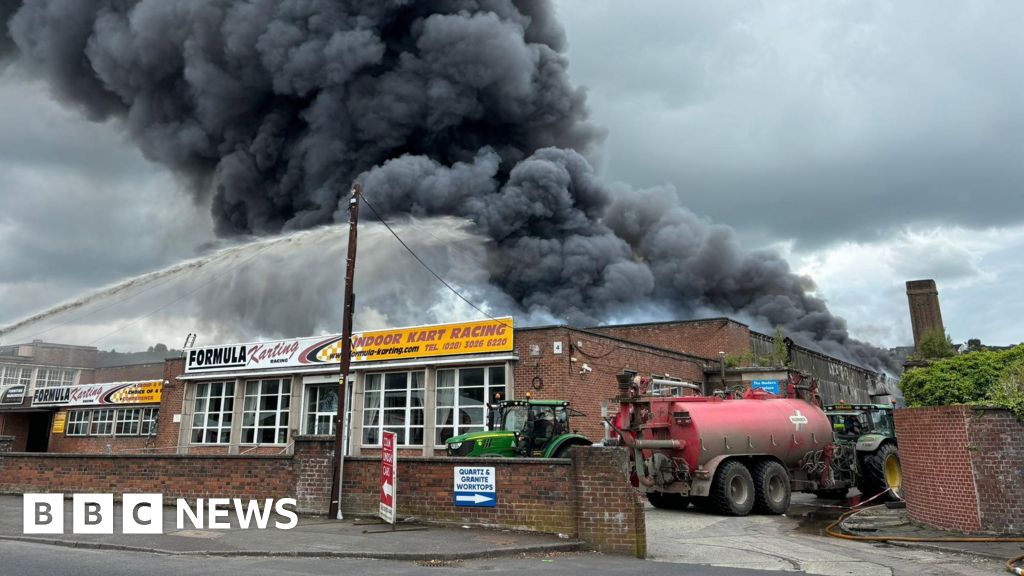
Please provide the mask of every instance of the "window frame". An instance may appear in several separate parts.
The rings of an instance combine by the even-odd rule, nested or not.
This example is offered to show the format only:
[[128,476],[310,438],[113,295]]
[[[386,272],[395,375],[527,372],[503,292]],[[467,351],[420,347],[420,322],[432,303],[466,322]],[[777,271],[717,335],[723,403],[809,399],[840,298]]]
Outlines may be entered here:
[[[116,414],[117,410],[112,408],[91,409],[89,432],[89,436],[109,437],[114,435],[114,425],[116,421]],[[97,431],[97,426],[102,426],[109,427],[104,431]],[[109,415],[109,419],[97,419],[101,414],[105,416]]]
[[[319,410],[320,398],[320,390],[325,389],[334,390],[337,395],[338,383],[331,384],[326,383],[324,384],[309,384],[305,386],[305,399],[303,409],[303,416],[302,420],[305,434],[312,435],[329,435],[333,436],[335,434],[337,415],[337,409],[333,412],[326,412]],[[325,416],[329,418],[328,427],[329,431],[323,434],[317,432],[319,425],[319,418]],[[314,409],[310,411],[311,404]],[[312,429],[309,428],[312,423]],[[313,420],[309,421],[312,416]]]
[[[65,436],[74,437],[82,437],[89,436],[91,415],[94,410],[69,410],[65,425]],[[72,425],[82,427],[80,432],[72,432]],[[83,419],[79,420],[75,417],[80,415]]]
[[[114,436],[139,436],[141,408],[121,408],[116,411],[114,426]],[[119,431],[123,425],[134,426],[134,431],[125,432]],[[124,419],[122,415],[134,413],[134,416],[130,419]]]
[[[156,436],[158,428],[159,407],[140,407],[139,436]],[[144,430],[148,424],[150,426],[149,431],[144,432]]]
[[[382,431],[396,431],[396,445],[405,448],[422,448],[426,442],[426,369],[415,370],[376,372],[365,374],[363,381],[363,419],[360,436],[360,446],[367,448],[381,448]],[[404,390],[405,394],[404,407],[387,407],[388,377],[404,373],[406,377]],[[367,386],[370,378],[379,378],[379,388],[373,391],[379,397],[376,406],[368,406],[371,392]],[[387,415],[401,413],[403,424],[386,424]],[[412,431],[420,431],[422,439],[419,443],[410,443]],[[369,431],[376,431],[376,442],[367,441]],[[368,414],[375,414],[375,423],[367,423]],[[418,395],[420,402],[418,406],[412,406],[412,399]],[[420,414],[419,424],[414,424],[416,411]],[[419,386],[415,386],[416,382],[415,375],[419,375]]]
[[[290,440],[290,433],[289,426],[290,422],[291,400],[293,382],[291,377],[282,378],[264,378],[245,380],[244,387],[240,445],[254,446],[263,445],[287,445]],[[260,415],[268,412],[274,413],[274,424],[269,426],[260,424]],[[272,410],[264,410],[262,406],[264,398],[277,397],[277,406]],[[273,430],[274,442],[266,442],[260,441],[260,433],[265,430]],[[277,393],[263,393],[263,384],[276,382],[278,386]],[[249,398],[255,398],[255,405],[252,410],[248,406]],[[256,394],[250,394],[249,389],[251,384],[255,385]],[[247,417],[252,413],[252,424],[246,424]],[[246,435],[252,431],[252,441],[248,440]],[[284,434],[283,441],[279,440],[282,430]]]
[[75,371],[70,369],[51,367],[47,368],[36,368],[35,389],[44,389],[73,386],[74,381]]
[[[444,448],[444,441],[438,442],[443,429],[452,429],[452,434],[448,438],[471,432],[489,430],[487,404],[493,400],[494,393],[500,388],[504,399],[510,399],[508,371],[505,364],[488,364],[482,365],[438,368],[435,372],[435,394],[434,445],[435,449]],[[482,406],[474,405],[463,406],[459,400],[464,396],[459,392],[462,388],[462,370],[484,370],[482,414],[483,424],[461,424],[454,417],[452,424],[442,424],[441,410],[450,410],[453,415],[463,408],[477,408]],[[454,371],[454,379],[452,388],[445,387],[444,390],[452,390],[453,399],[451,404],[441,404],[441,372]],[[501,372],[503,381],[500,385],[492,383],[491,375],[496,371]],[[464,388],[481,388],[478,386],[468,386]]]
[[[231,430],[233,426],[234,418],[235,381],[232,380],[197,382],[193,398],[192,413],[192,420],[189,433],[189,443],[195,445],[229,445],[231,441]],[[210,401],[215,398],[221,400],[220,409],[214,412],[209,411]],[[215,397],[211,394],[214,384],[222,384],[221,393]],[[216,430],[216,442],[206,441],[207,433],[212,430]],[[200,411],[196,409],[196,405],[201,398],[205,399],[204,410]],[[216,425],[209,426],[209,418],[212,413],[217,415]],[[220,441],[223,431],[227,431],[227,441]],[[206,396],[200,396],[200,388],[205,386]],[[194,439],[197,430],[202,432],[199,440]],[[231,409],[225,409],[225,403],[230,401]],[[202,414],[202,418],[197,417]]]

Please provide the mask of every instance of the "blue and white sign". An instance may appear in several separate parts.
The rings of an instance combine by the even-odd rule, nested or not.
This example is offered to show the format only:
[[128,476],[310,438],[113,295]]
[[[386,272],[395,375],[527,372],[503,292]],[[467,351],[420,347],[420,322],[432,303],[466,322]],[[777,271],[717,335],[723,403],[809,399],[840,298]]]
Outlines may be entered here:
[[454,467],[454,505],[459,506],[482,507],[495,507],[497,502],[496,495],[496,476],[494,467]]
[[760,389],[775,395],[779,395],[779,382],[776,380],[754,380],[751,384],[751,389]]

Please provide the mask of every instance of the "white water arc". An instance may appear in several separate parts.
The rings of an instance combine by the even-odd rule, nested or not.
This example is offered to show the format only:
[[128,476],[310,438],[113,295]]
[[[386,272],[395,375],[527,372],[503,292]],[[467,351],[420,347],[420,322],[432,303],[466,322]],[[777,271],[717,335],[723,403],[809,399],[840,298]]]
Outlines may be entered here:
[[[347,226],[329,226],[236,244],[188,261],[122,281],[32,315],[0,329],[0,342],[8,344],[41,339],[54,342],[135,348],[149,346],[158,341],[176,343],[188,332],[200,332],[204,342],[308,335],[339,330],[344,263],[347,246]],[[438,282],[407,253],[383,226],[368,221],[361,224],[356,281],[357,305],[357,327],[368,328],[449,320],[465,313],[445,295]],[[484,241],[468,232],[468,222],[448,217],[405,221],[392,226],[400,237],[437,272],[450,281],[485,298],[489,293]]]

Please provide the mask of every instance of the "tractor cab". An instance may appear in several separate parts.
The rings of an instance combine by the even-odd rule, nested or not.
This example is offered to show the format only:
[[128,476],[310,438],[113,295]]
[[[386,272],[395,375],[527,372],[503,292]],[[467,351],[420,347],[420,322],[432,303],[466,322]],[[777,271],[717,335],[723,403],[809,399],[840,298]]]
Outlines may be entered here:
[[842,403],[826,406],[824,410],[832,423],[834,433],[839,440],[856,440],[865,435],[878,435],[890,438],[895,436],[895,432],[892,414],[892,406],[879,404],[859,404],[855,405]]
[[486,455],[507,456],[562,457],[567,455],[566,451],[570,445],[589,445],[591,441],[571,431],[569,417],[583,415],[571,409],[568,401],[556,400],[531,400],[528,396],[527,400],[507,400],[488,405],[488,430],[468,433],[448,439],[446,443],[447,455],[452,456],[482,456]]

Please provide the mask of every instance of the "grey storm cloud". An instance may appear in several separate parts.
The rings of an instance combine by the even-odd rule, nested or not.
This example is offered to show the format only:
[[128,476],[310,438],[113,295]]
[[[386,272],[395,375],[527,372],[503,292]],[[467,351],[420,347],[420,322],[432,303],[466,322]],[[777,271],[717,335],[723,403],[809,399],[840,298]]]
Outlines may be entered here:
[[[1023,223],[1024,140],[1018,136],[1024,120],[1024,74],[1024,45],[1017,39],[1024,22],[1023,4],[993,0],[962,2],[948,0],[780,1],[773,2],[661,0],[592,3],[585,0],[558,0],[567,22],[573,57],[573,79],[590,87],[595,117],[616,135],[607,145],[605,171],[610,177],[649,187],[667,179],[677,184],[688,208],[734,226],[746,238],[795,239],[802,251],[817,250],[840,241],[879,241],[896,234],[909,223],[925,226],[960,226],[978,229]],[[608,30],[615,30],[616,42],[608,42]]]
[[598,148],[604,133],[587,122],[586,95],[569,80],[565,35],[550,2],[499,0],[379,1],[33,0],[14,12],[8,27],[21,66],[46,79],[57,97],[95,120],[116,119],[148,158],[164,164],[188,181],[198,198],[209,199],[217,231],[222,235],[271,234],[344,220],[344,198],[353,179],[362,179],[368,200],[387,218],[455,216],[473,223],[473,233],[488,239],[485,267],[490,284],[532,317],[552,317],[583,325],[610,318],[639,317],[652,307],[681,317],[710,309],[751,318],[760,326],[780,326],[797,338],[875,367],[887,363],[886,355],[849,338],[844,320],[831,314],[823,301],[808,294],[814,287],[775,253],[744,251],[732,229],[703,220],[681,205],[673,187],[638,190],[601,179],[585,156]]

